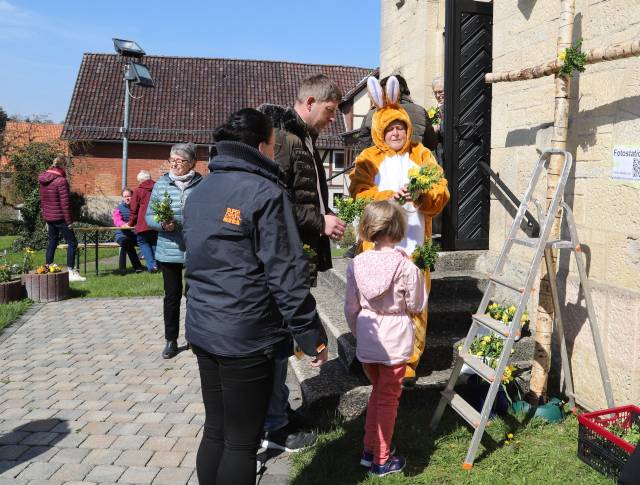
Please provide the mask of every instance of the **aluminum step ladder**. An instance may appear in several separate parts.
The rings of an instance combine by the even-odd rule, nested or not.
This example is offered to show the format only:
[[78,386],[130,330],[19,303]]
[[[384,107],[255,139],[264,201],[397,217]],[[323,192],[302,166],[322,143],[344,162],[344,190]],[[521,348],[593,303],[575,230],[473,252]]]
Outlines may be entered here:
[[[608,407],[614,407],[613,397],[585,267],[572,211],[563,200],[564,190],[572,165],[571,153],[556,149],[548,149],[540,156],[499,257],[476,313],[472,317],[472,323],[464,343],[458,354],[452,373],[431,422],[431,427],[434,431],[439,424],[446,406],[450,406],[475,429],[463,466],[466,470],[472,467],[499,388],[503,374],[508,364],[514,343],[521,331],[521,316],[525,311],[532,289],[538,282],[538,271],[544,256],[554,305],[554,318],[561,341],[561,356],[565,385],[565,392],[573,408],[576,398],[573,388],[570,363],[568,357],[560,310],[555,267],[552,250],[569,250],[574,254],[587,309],[589,323]],[[480,413],[454,391],[464,363],[491,385]],[[548,211],[545,215],[540,204],[534,197],[536,186],[552,155],[564,156],[564,165]],[[509,326],[486,315],[487,307],[498,288],[505,288],[517,294],[519,298],[515,314]],[[495,369],[469,351],[475,337],[492,332],[504,337],[504,345]],[[514,244],[522,245],[533,249],[533,256],[525,281],[521,283],[502,275],[509,254]],[[518,238],[521,224],[531,202],[536,205],[541,223],[539,238]],[[566,225],[569,239],[549,240],[554,220],[562,208],[561,228]],[[583,406],[586,402],[577,398]]]

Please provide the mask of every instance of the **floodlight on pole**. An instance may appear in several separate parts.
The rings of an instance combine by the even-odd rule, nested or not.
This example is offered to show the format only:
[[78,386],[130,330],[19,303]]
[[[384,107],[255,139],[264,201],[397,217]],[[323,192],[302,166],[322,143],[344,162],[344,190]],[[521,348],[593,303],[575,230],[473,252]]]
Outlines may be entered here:
[[129,57],[133,57],[138,59],[142,58],[145,54],[144,50],[139,46],[136,42],[128,40],[113,38],[114,47],[117,53],[123,56]]
[[[123,144],[122,169],[122,180],[121,187],[123,191],[127,184],[128,150],[129,120],[130,102],[131,93],[130,88],[133,83],[145,87],[154,87],[153,79],[149,70],[146,66],[139,61],[145,54],[141,47],[134,41],[113,38],[114,47],[117,53],[124,57],[127,62],[124,68],[124,114],[123,127],[121,128]],[[133,58],[137,61],[132,61],[128,58]]]

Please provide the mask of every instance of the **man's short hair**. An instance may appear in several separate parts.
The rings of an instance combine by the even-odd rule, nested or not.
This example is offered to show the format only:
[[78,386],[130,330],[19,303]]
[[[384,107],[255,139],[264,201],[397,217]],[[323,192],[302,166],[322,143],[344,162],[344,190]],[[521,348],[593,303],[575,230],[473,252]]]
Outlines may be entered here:
[[296,99],[299,102],[303,102],[309,97],[314,97],[317,102],[325,102],[329,101],[340,102],[342,98],[342,93],[336,84],[324,74],[316,74],[303,79],[298,88]]
[[433,79],[432,84],[432,88],[433,88],[438,84],[442,84],[444,87],[444,80],[442,76],[437,76]]

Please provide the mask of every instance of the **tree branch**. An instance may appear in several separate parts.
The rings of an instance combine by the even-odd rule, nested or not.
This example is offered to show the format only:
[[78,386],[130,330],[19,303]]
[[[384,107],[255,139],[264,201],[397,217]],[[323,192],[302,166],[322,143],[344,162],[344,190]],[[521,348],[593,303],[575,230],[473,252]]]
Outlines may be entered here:
[[[532,79],[548,76],[559,72],[563,63],[559,59],[555,59],[536,66],[516,70],[493,73],[486,73],[484,82],[489,83],[508,82]],[[597,48],[586,51],[586,65],[637,56],[640,56],[640,38],[626,43],[611,45],[605,48]]]

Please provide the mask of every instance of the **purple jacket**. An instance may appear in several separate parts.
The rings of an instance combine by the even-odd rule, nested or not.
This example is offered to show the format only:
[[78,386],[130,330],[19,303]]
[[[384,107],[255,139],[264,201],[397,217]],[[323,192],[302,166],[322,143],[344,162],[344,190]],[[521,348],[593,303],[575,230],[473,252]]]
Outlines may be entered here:
[[69,185],[66,179],[64,170],[58,167],[53,167],[38,175],[41,210],[44,220],[48,222],[63,221],[68,225],[73,223],[71,209]]

